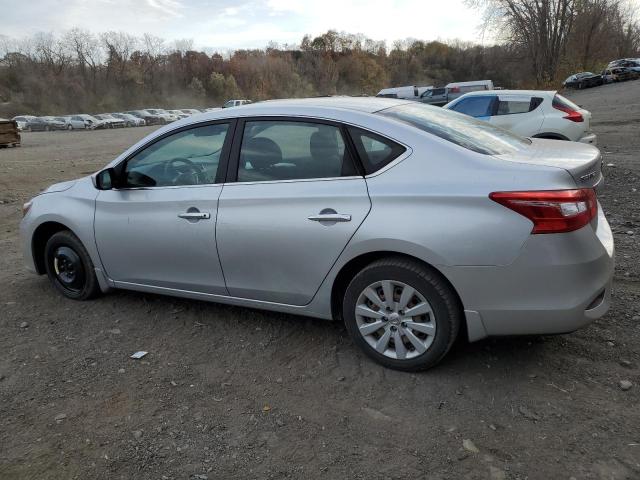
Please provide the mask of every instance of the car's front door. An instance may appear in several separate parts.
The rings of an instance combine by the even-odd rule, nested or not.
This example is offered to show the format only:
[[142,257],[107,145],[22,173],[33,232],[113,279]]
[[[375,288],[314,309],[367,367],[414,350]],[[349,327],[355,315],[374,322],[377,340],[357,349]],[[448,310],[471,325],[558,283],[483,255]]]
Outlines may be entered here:
[[484,95],[480,96],[471,96],[462,99],[450,108],[453,110],[468,115],[478,119],[488,121],[493,113],[495,104],[495,96],[491,95]]
[[220,198],[217,231],[218,249],[228,289],[231,296],[296,305],[308,304],[334,263],[371,209],[365,181],[358,171],[340,126],[332,123],[309,119],[250,119],[239,123],[238,130],[244,132],[234,146],[230,165],[231,181],[225,184]]
[[124,286],[140,285],[216,294],[227,294],[216,248],[215,229],[219,196],[222,189],[221,172],[225,170],[232,133],[232,122],[206,124],[180,130],[162,138],[145,147],[116,168],[119,180],[114,189],[100,191],[96,201],[95,234],[99,254],[108,277]]

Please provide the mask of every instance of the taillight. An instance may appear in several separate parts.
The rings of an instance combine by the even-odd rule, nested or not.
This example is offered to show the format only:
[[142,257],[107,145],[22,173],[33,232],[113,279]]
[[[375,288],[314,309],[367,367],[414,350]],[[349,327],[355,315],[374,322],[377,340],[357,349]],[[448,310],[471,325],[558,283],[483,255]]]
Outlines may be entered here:
[[560,104],[555,102],[551,105],[556,109],[564,112],[568,114],[562,118],[575,122],[583,122],[584,118],[580,112],[571,108],[571,107]]
[[458,87],[453,87],[449,88],[449,93],[460,93],[460,88]]
[[489,195],[491,199],[531,220],[534,225],[532,233],[538,234],[570,232],[579,229],[588,224],[597,216],[597,201],[595,189],[576,189],[574,190],[542,191],[494,192]]

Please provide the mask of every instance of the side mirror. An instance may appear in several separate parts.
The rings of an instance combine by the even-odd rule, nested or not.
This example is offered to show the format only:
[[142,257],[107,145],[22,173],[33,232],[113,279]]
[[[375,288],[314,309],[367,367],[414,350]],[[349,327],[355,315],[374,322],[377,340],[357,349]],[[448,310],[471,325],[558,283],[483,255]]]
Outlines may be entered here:
[[117,177],[113,168],[108,168],[103,170],[96,174],[95,179],[95,187],[100,190],[109,190],[113,188],[114,179]]

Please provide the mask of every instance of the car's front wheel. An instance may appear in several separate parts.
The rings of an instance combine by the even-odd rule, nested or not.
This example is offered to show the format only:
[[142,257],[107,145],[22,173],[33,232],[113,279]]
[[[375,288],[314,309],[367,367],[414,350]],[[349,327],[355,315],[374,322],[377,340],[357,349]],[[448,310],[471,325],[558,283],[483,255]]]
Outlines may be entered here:
[[97,296],[100,291],[93,264],[89,255],[79,239],[71,231],[63,231],[53,234],[45,245],[45,262],[47,274],[55,288],[68,298],[76,300],[86,300]]
[[373,262],[358,273],[347,287],[343,303],[343,316],[347,329],[355,343],[369,356],[384,366],[405,371],[415,371],[427,369],[437,364],[450,349],[459,331],[462,313],[457,297],[448,284],[437,272],[418,262],[398,257],[393,257]]

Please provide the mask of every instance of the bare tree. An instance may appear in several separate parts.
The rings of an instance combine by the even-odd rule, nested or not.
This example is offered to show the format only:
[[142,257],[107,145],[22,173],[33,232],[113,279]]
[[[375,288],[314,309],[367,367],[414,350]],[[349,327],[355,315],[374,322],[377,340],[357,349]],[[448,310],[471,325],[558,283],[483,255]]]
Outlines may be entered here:
[[556,77],[560,60],[565,50],[574,21],[577,0],[471,0],[470,4],[486,8],[485,17],[487,21],[487,26],[494,29],[503,35],[504,39],[526,50],[532,63],[537,86],[550,84]]

